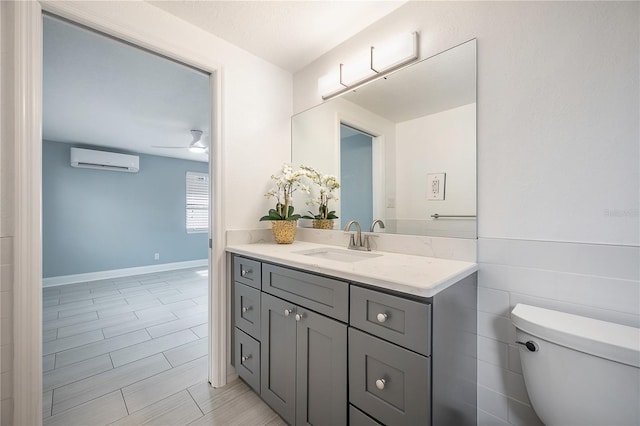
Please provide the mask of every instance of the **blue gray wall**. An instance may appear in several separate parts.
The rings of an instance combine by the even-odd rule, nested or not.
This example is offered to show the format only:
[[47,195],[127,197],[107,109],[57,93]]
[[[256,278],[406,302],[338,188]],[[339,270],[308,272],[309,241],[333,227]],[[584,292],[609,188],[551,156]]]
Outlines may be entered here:
[[[70,144],[43,141],[43,277],[51,277],[202,259],[207,259],[208,233],[187,234],[185,226],[186,171],[207,172],[209,164],[205,163],[140,154],[140,172],[130,173],[74,168],[70,167]],[[154,253],[160,253],[160,260],[154,260]]]
[[367,231],[373,219],[372,153],[372,137],[362,134],[352,136],[341,138],[340,203],[340,213],[341,227],[351,220],[357,220]]

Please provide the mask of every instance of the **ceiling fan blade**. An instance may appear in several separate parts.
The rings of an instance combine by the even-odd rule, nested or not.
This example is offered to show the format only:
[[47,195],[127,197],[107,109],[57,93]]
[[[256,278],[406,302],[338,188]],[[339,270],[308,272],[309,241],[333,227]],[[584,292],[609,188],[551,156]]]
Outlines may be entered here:
[[208,152],[208,148],[201,140],[203,132],[199,130],[190,130],[193,139],[191,143],[187,146],[151,146],[152,148],[167,149],[187,149],[195,153],[204,153]]

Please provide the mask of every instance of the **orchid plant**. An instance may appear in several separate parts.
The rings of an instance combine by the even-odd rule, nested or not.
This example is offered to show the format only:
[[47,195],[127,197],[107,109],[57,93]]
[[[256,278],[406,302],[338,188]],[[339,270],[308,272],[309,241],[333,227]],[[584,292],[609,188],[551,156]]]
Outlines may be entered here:
[[305,171],[310,180],[319,187],[319,194],[318,196],[307,201],[308,205],[318,205],[318,213],[315,214],[310,211],[311,216],[307,215],[301,217],[307,219],[335,219],[339,218],[335,215],[335,211],[330,211],[328,205],[330,200],[338,201],[338,199],[333,192],[340,187],[336,177],[332,175],[325,175],[311,167],[307,166],[301,166],[301,170]]
[[268,215],[261,217],[259,221],[279,221],[283,220],[290,221],[294,221],[300,219],[302,215],[294,214],[294,208],[292,204],[293,194],[298,190],[310,194],[310,188],[304,184],[303,179],[308,176],[308,171],[302,168],[294,171],[290,164],[284,163],[279,173],[271,176],[271,179],[275,182],[275,186],[264,195],[268,198],[276,198],[276,204],[275,208],[270,209]]

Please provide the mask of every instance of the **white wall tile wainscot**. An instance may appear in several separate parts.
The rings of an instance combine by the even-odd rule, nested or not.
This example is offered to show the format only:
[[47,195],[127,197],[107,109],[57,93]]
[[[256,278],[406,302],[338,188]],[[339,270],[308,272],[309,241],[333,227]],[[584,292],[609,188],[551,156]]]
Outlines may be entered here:
[[515,328],[511,323],[510,312],[518,302],[632,326],[640,327],[640,248],[636,246],[604,245],[480,238],[479,243],[478,352],[478,425],[542,425],[531,407],[523,379],[518,348],[515,344]]

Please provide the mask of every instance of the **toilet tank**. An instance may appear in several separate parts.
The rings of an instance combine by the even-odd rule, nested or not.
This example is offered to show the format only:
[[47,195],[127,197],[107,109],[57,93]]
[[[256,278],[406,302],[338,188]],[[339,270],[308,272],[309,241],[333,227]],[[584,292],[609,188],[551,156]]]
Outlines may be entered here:
[[640,329],[518,303],[512,312],[512,320],[517,330],[517,342],[534,341],[539,349],[534,352],[521,345],[520,352],[524,379],[533,407],[540,418],[546,425],[640,425]]

